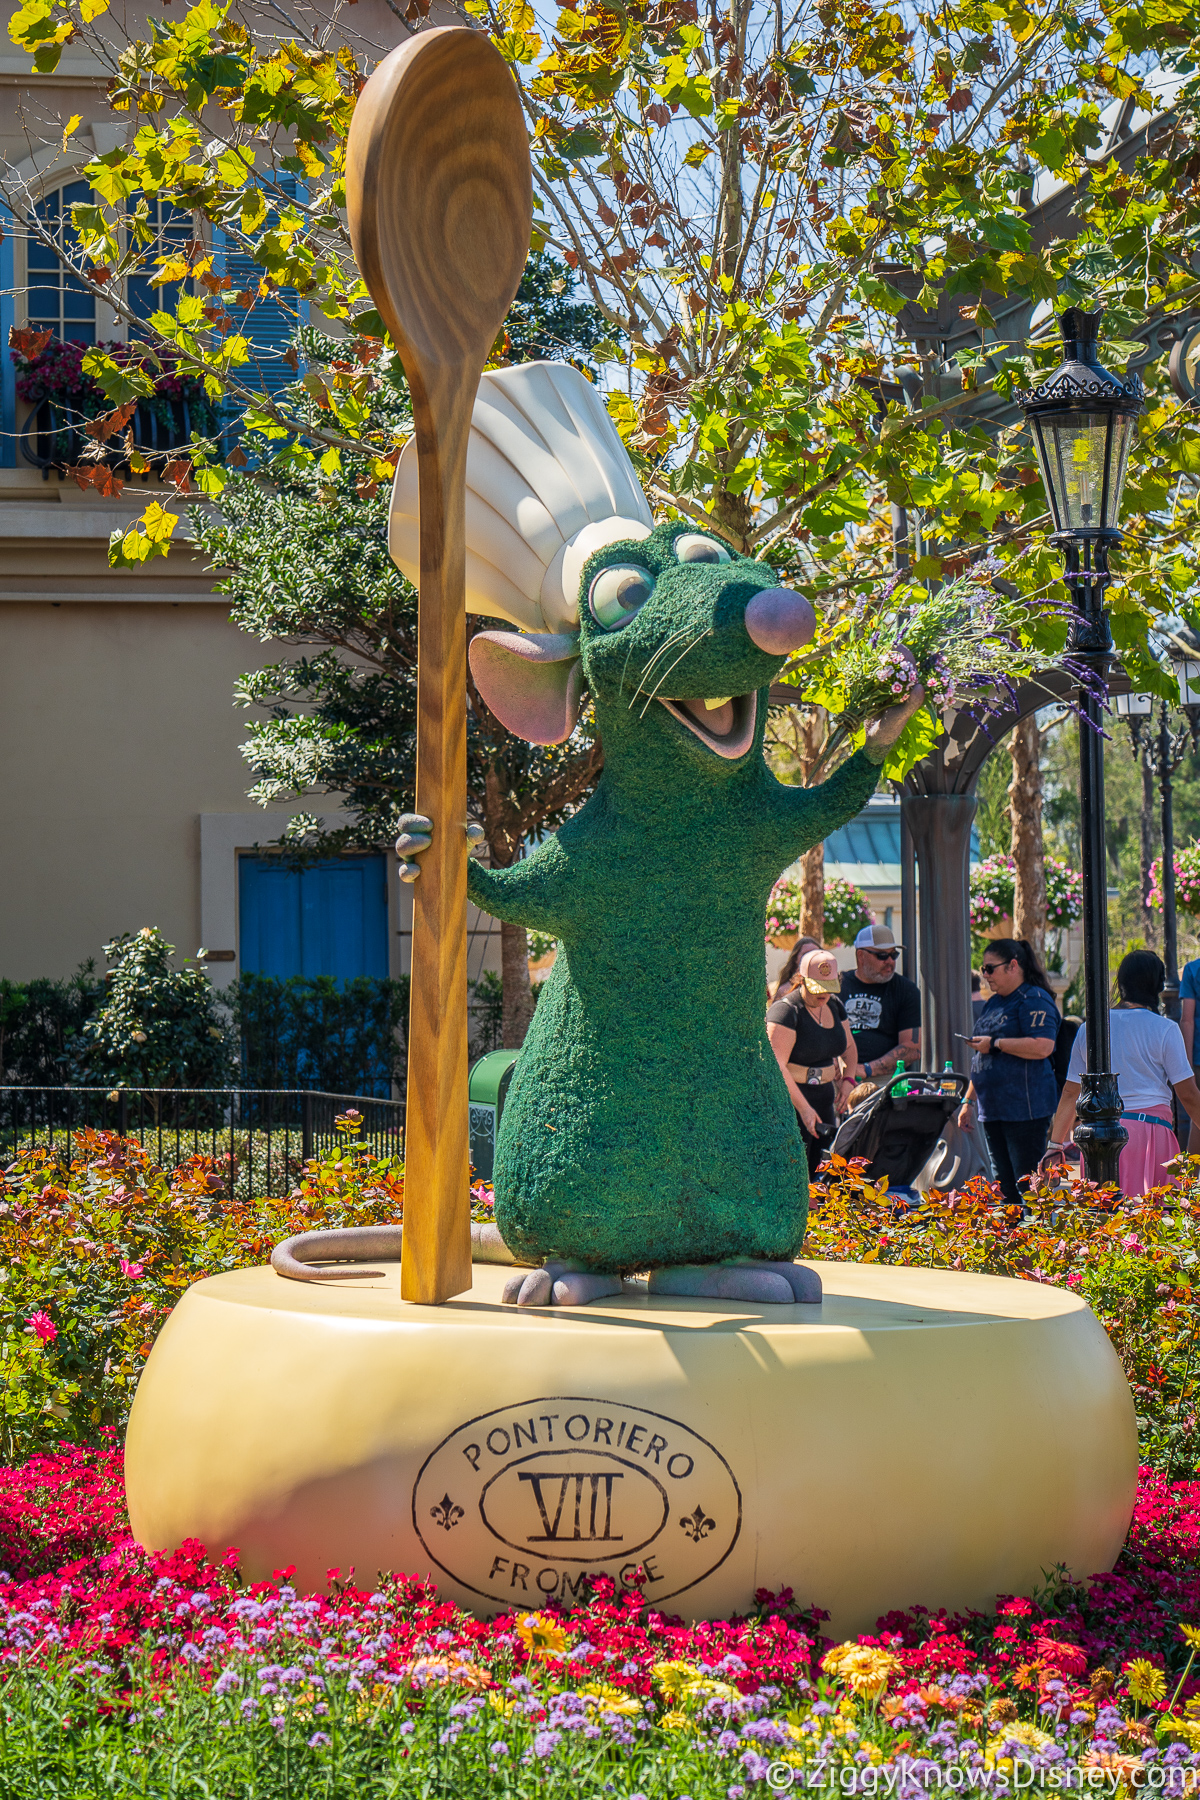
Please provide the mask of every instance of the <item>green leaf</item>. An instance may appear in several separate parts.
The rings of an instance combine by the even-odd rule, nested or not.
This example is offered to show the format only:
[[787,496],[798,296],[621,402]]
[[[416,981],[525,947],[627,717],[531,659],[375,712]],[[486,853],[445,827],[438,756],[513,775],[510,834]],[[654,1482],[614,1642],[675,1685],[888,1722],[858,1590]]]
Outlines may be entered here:
[[83,359],[83,371],[97,383],[113,407],[131,400],[149,397],[154,394],[154,381],[137,365],[120,365],[100,350],[91,350]]

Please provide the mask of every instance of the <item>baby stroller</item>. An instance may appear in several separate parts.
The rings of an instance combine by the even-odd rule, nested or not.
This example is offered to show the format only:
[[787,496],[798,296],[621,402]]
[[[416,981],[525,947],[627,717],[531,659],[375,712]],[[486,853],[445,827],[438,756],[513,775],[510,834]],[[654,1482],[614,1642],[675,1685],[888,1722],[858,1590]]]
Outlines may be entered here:
[[[898,1197],[915,1204],[926,1187],[950,1188],[960,1186],[977,1168],[947,1170],[947,1145],[942,1140],[967,1139],[952,1123],[965,1098],[969,1078],[948,1071],[941,1075],[912,1073],[893,1078],[853,1110],[839,1126],[830,1149],[841,1157],[868,1159],[868,1176],[874,1181],[885,1180]],[[975,1145],[964,1142],[964,1154],[969,1159]],[[956,1160],[951,1146],[950,1161]]]

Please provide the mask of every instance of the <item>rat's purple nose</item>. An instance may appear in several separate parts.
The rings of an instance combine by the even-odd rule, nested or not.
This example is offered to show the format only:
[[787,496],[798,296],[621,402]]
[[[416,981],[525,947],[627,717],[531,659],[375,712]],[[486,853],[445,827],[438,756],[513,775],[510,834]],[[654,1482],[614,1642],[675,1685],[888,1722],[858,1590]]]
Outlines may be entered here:
[[772,655],[785,655],[806,645],[812,637],[816,626],[815,614],[809,602],[802,594],[783,588],[771,588],[758,593],[748,604],[744,617],[747,633],[758,648]]

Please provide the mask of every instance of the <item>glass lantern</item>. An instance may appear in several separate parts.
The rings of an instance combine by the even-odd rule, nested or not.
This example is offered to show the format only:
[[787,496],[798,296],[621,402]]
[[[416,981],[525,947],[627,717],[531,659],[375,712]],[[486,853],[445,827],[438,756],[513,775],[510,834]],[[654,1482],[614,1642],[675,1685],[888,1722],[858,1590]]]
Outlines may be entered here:
[[1118,718],[1144,718],[1152,715],[1153,697],[1150,693],[1123,693],[1110,696],[1111,709]]
[[1120,500],[1143,391],[1137,375],[1124,382],[1106,371],[1098,360],[1097,335],[1100,313],[1071,308],[1061,314],[1064,360],[1051,376],[1020,398],[1032,431],[1043,481],[1058,536],[1068,539],[1114,539],[1119,536]]

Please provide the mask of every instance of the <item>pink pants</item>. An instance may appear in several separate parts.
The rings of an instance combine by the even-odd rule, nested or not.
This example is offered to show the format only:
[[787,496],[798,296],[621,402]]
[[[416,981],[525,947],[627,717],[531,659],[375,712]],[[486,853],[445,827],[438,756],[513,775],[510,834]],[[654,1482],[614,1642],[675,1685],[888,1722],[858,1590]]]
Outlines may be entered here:
[[1120,1155],[1118,1180],[1122,1193],[1131,1196],[1143,1195],[1152,1189],[1167,1185],[1172,1180],[1164,1165],[1180,1153],[1180,1145],[1173,1130],[1164,1118],[1163,1124],[1148,1124],[1140,1120],[1124,1119],[1123,1123],[1128,1134],[1128,1143]]

